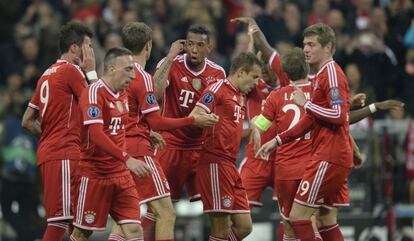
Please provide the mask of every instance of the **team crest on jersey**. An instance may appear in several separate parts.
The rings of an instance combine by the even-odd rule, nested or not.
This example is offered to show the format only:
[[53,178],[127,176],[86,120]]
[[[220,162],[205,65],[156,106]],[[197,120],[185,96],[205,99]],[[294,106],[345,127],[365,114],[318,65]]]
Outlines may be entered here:
[[95,219],[96,213],[92,211],[88,211],[86,212],[85,213],[84,218],[86,223],[91,224],[95,221]]
[[207,77],[206,80],[206,84],[209,85],[214,79],[214,78],[210,76],[211,77]]
[[90,106],[87,111],[88,116],[91,118],[95,118],[99,117],[100,113],[100,111],[98,107],[94,106]]
[[199,90],[201,87],[201,79],[197,78],[193,78],[195,79],[192,79],[192,85],[195,90]]
[[120,113],[123,113],[123,105],[121,101],[117,101],[116,104],[117,108]]
[[147,94],[146,99],[147,104],[152,105],[156,103],[156,99],[154,95],[152,94]]
[[202,101],[206,104],[209,104],[213,102],[214,101],[214,97],[212,93],[207,93],[202,97]]
[[231,207],[232,203],[232,198],[229,196],[227,195],[223,197],[223,206],[227,208]]

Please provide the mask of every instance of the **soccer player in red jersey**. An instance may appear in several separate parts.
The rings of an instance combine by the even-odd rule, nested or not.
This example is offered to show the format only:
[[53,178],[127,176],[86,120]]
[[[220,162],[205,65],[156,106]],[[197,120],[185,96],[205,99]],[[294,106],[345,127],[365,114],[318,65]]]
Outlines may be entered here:
[[322,24],[315,24],[304,30],[304,51],[306,60],[311,67],[319,69],[312,84],[313,91],[311,100],[306,100],[302,90],[298,89],[293,93],[293,99],[296,104],[304,107],[307,113],[296,126],[276,136],[276,138],[262,146],[258,153],[265,153],[274,149],[277,145],[281,145],[294,140],[312,129],[312,159],[306,170],[292,206],[289,218],[294,231],[295,237],[305,241],[310,240],[315,240],[315,235],[313,231],[310,219],[316,210],[323,205],[332,209],[320,209],[320,219],[326,226],[319,229],[328,231],[320,234],[324,240],[344,240],[337,224],[337,208],[331,207],[335,204],[349,202],[349,196],[346,184],[347,177],[353,164],[353,158],[352,145],[349,134],[349,90],[346,78],[340,67],[331,59],[335,49],[335,34],[329,26]]
[[[174,43],[167,56],[158,63],[157,70],[154,75],[154,92],[156,97],[163,100],[162,113],[163,117],[178,118],[187,117],[194,107],[202,92],[210,82],[216,79],[225,79],[225,70],[207,58],[211,50],[210,34],[207,28],[203,25],[191,25],[187,32],[186,40],[178,40]],[[174,130],[164,131],[161,133],[167,144],[163,150],[157,151],[156,155],[167,178],[170,187],[171,197],[172,201],[178,201],[183,187],[186,186],[187,192],[191,201],[195,201],[201,199],[195,188],[195,168],[197,164],[205,137],[201,128],[193,127],[187,127]],[[149,211],[143,221],[144,230],[154,224],[154,217]],[[180,170],[180,175],[176,175],[177,170]],[[185,53],[181,54],[182,49]]]
[[251,232],[252,226],[247,196],[235,164],[239,149],[242,133],[246,104],[245,94],[251,91],[257,83],[261,74],[261,63],[253,53],[243,53],[233,59],[230,69],[230,74],[228,78],[217,81],[205,89],[192,114],[201,112],[214,113],[219,116],[219,121],[214,127],[205,130],[207,135],[197,169],[196,180],[197,189],[200,193],[203,204],[204,212],[209,215],[211,223],[211,234],[209,240],[213,241],[226,240],[241,240]]
[[60,31],[59,44],[62,56],[44,72],[39,80],[34,94],[23,116],[22,125],[34,135],[40,137],[37,153],[37,163],[40,169],[44,190],[44,203],[48,225],[43,237],[43,241],[52,241],[62,240],[66,229],[73,218],[73,197],[74,185],[73,181],[75,169],[80,158],[80,132],[78,103],[81,93],[87,84],[84,72],[95,72],[95,61],[91,45],[92,31],[87,27],[79,23],[71,22],[62,27]]
[[[250,141],[245,147],[245,156],[239,168],[240,175],[247,193],[249,202],[251,208],[256,207],[262,207],[261,198],[264,189],[269,186],[273,188],[274,182],[274,166],[272,161],[267,161],[275,159],[274,152],[265,160],[255,157],[254,143]],[[259,81],[257,87],[247,94],[246,114],[247,120],[251,121],[260,114],[263,108],[266,97],[274,90],[278,88],[277,83],[277,79],[272,70],[268,71],[268,66],[262,66],[262,79]],[[273,138],[276,133],[275,126],[270,127],[273,131],[266,132],[261,138],[263,144]],[[254,135],[249,128],[249,135]],[[274,192],[274,197],[276,200],[276,192]],[[248,138],[252,141],[252,136]]]
[[152,170],[143,161],[133,158],[126,152],[125,133],[125,126],[127,122],[129,108],[127,94],[124,90],[131,80],[135,78],[134,66],[131,52],[124,48],[112,48],[106,54],[104,60],[104,74],[102,78],[83,91],[79,103],[82,116],[82,157],[77,170],[77,193],[75,203],[74,230],[69,240],[80,241],[87,240],[94,230],[105,230],[108,214],[112,216],[113,220],[119,224],[127,240],[143,240],[139,217],[140,211],[138,204],[139,200],[134,181],[130,172],[141,177],[148,175]]
[[[155,240],[160,241],[162,240],[167,241],[173,240],[174,236],[174,230],[175,214],[171,200],[168,183],[158,161],[154,156],[154,151],[151,145],[150,130],[166,130],[194,125],[200,127],[209,127],[216,123],[217,119],[212,115],[201,113],[200,115],[180,118],[170,118],[161,116],[159,107],[154,95],[154,87],[152,76],[144,70],[146,62],[150,55],[152,46],[152,30],[144,23],[133,22],[124,26],[122,30],[122,38],[124,46],[133,52],[134,68],[136,77],[130,84],[126,90],[128,94],[128,103],[130,111],[126,127],[127,147],[127,152],[134,157],[145,161],[152,171],[152,175],[142,178],[138,177],[134,177],[138,194],[140,199],[140,204],[148,204],[154,214],[156,219]],[[123,240],[122,233],[114,228],[109,240],[118,241]],[[144,229],[144,233],[148,230]]]
[[[298,86],[304,92],[307,99],[310,99],[311,93],[311,82],[307,80],[308,70],[308,66],[305,60],[305,56],[302,50],[298,48],[294,48],[286,53],[281,59],[283,70],[294,84],[282,88],[278,91],[272,92],[267,99],[262,113],[255,121],[255,126],[262,132],[268,130],[270,126],[277,125],[276,134],[289,129],[296,125],[305,114],[304,109],[296,105],[293,100],[293,93]],[[281,192],[277,192],[279,211],[283,219],[283,227],[284,233],[283,240],[288,240],[295,237],[292,229],[289,223],[289,215],[295,195],[297,191],[306,167],[311,158],[311,147],[310,132],[302,137],[282,146],[276,150],[276,166],[277,174],[275,178],[275,188]]]

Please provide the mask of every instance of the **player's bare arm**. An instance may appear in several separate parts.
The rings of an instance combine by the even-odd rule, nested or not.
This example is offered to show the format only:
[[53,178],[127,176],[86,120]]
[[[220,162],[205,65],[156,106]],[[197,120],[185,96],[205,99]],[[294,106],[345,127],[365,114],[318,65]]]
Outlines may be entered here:
[[202,128],[207,128],[212,126],[218,122],[219,121],[219,117],[213,113],[209,114],[203,109],[201,107],[195,106],[191,113],[190,112],[189,116],[193,116],[195,119],[195,126]]
[[392,100],[388,100],[374,103],[360,109],[356,110],[350,111],[350,124],[356,123],[357,122],[371,115],[377,111],[377,110],[381,110],[384,111],[404,107],[404,103],[400,101],[390,99]]
[[21,126],[26,129],[33,135],[37,137],[40,137],[41,131],[39,117],[39,111],[28,106],[23,116]]
[[351,143],[352,141],[353,153],[353,159],[354,165],[356,168],[360,168],[363,164],[363,160],[364,161],[361,153],[360,152],[359,148],[352,136],[350,134]]
[[186,40],[181,39],[176,41],[171,45],[171,46],[170,50],[164,61],[154,74],[155,91],[155,95],[158,100],[162,97],[164,90],[167,86],[167,77],[174,59],[176,56],[183,52]]
[[268,61],[275,49],[271,47],[263,33],[258,26],[253,18],[249,17],[239,17],[241,18],[237,18],[231,19],[232,24],[233,23],[244,24],[248,25],[248,32],[252,34],[254,42],[254,46],[258,49],[257,50],[261,52],[263,60],[268,63]]

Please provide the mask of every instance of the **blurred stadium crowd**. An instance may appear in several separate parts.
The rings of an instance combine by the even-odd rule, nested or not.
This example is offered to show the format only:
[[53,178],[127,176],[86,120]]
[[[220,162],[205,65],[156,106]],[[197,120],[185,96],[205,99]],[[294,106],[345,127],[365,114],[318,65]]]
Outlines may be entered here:
[[[35,87],[38,78],[46,68],[59,57],[57,37],[61,24],[74,19],[84,22],[95,31],[96,37],[92,40],[98,68],[98,76],[102,70],[102,62],[105,51],[112,47],[121,45],[120,30],[125,23],[133,21],[143,21],[153,28],[153,50],[147,68],[150,73],[154,72],[155,64],[166,55],[171,43],[177,39],[185,37],[185,32],[192,23],[202,23],[208,25],[212,33],[213,49],[209,58],[228,70],[230,58],[246,50],[249,43],[249,38],[245,30],[228,21],[232,18],[243,16],[250,16],[254,17],[270,43],[281,53],[294,46],[302,46],[302,32],[306,26],[319,22],[329,24],[335,31],[337,38],[337,46],[334,58],[346,72],[352,94],[363,92],[368,95],[367,103],[393,98],[405,101],[405,110],[395,110],[386,116],[374,116],[395,123],[403,123],[396,140],[399,149],[396,154],[390,149],[389,154],[399,165],[393,165],[390,173],[397,171],[399,192],[392,195],[393,202],[410,202],[410,191],[408,179],[414,177],[406,170],[414,167],[414,125],[410,115],[414,116],[414,3],[409,0],[246,0],[52,0],[15,0],[0,2],[0,55],[2,59],[0,66],[0,129],[2,146],[1,159],[1,197],[2,215],[20,235],[34,235],[42,224],[36,207],[41,203],[39,181],[36,173],[35,154],[36,141],[26,135],[20,127],[20,120]],[[371,119],[359,124],[354,129],[358,130],[371,128],[376,120]],[[25,213],[24,218],[13,211],[13,200],[19,200],[19,212]]]

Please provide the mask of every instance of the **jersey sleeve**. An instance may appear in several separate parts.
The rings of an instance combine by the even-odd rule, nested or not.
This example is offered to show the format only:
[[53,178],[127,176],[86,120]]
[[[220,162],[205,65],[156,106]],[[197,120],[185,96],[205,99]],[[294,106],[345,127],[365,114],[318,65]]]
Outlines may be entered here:
[[[347,82],[345,76],[338,76],[339,73],[335,70],[334,65],[327,65],[327,76],[323,75],[320,80],[322,91],[318,93],[325,96],[319,97],[326,100],[329,106],[330,107],[323,107],[311,102],[312,101],[307,101],[304,106],[305,110],[316,118],[329,123],[336,125],[341,125],[347,121],[348,111],[347,105],[348,97],[349,93],[347,87]],[[315,96],[312,98],[316,98]]]
[[80,100],[80,107],[83,118],[83,125],[88,125],[98,123],[102,124],[104,123],[103,118],[103,108],[104,102],[102,98],[98,93],[98,89],[96,84],[93,84],[87,89],[82,93]]
[[277,103],[277,92],[272,92],[266,99],[266,101],[262,111],[262,115],[267,119],[272,122],[275,118]]
[[200,107],[206,111],[208,113],[212,113],[213,110],[218,101],[219,101],[218,96],[218,91],[223,83],[224,83],[224,80],[220,80],[210,85],[205,89],[196,105],[196,106]]
[[160,110],[158,103],[154,94],[154,81],[151,75],[141,70],[137,72],[137,77],[136,82],[132,90],[135,94],[135,98],[137,98],[137,102],[139,103],[141,113],[145,115],[146,114],[159,110]]
[[29,103],[28,106],[34,109],[39,110],[40,91],[39,83],[41,82],[38,82],[38,83]]
[[64,75],[66,82],[69,86],[72,92],[75,96],[78,100],[79,99],[83,91],[87,86],[87,84],[85,76],[81,70],[78,66],[72,65],[71,64],[66,66],[65,70]]
[[280,85],[282,87],[289,85],[290,82],[285,72],[283,71],[281,63],[281,59],[279,53],[276,51],[274,51],[269,59],[269,64],[274,72],[276,73],[279,79]]

